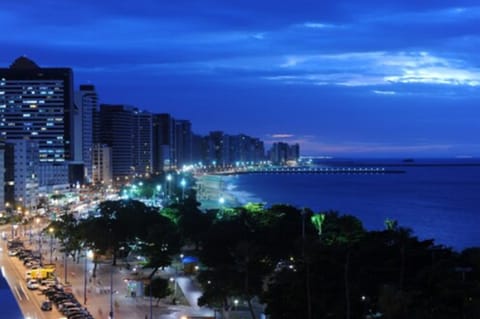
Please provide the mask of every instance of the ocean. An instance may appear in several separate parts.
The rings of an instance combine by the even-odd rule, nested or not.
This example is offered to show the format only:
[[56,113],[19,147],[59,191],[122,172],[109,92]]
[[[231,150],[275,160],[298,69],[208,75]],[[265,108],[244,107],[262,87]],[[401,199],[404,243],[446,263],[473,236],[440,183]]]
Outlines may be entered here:
[[342,214],[350,214],[359,218],[367,230],[379,230],[384,228],[384,221],[388,218],[397,220],[401,226],[411,228],[414,235],[422,239],[435,239],[435,243],[461,250],[469,247],[480,246],[480,161],[466,160],[417,160],[413,161],[383,160],[346,160],[342,161],[324,161],[317,164],[326,167],[380,167],[405,171],[398,174],[253,174],[235,175],[222,177],[223,187],[241,203],[252,202],[262,202],[269,206],[275,204],[289,204],[300,208],[307,207],[317,212],[335,210]]

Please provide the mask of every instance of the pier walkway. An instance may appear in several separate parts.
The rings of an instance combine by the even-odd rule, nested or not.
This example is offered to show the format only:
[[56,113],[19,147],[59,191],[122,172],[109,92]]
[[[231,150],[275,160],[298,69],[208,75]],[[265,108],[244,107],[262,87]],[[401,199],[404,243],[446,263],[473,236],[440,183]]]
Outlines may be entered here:
[[376,174],[398,174],[405,173],[405,170],[391,168],[379,167],[308,167],[310,166],[302,167],[272,166],[260,166],[256,167],[250,167],[228,168],[221,170],[217,170],[214,172],[210,172],[211,174],[224,175],[253,174],[369,174],[367,175]]

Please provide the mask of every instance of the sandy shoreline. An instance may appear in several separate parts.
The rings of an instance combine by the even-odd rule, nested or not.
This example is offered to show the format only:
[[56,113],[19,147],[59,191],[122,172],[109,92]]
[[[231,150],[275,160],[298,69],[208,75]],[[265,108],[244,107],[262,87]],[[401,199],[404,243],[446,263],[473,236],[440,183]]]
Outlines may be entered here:
[[[237,207],[242,206],[241,202],[228,188],[226,181],[226,177],[221,175],[195,175],[196,183],[197,199],[201,204],[200,208],[205,210],[210,209],[219,209],[223,207]],[[221,198],[223,198],[223,203],[221,202]]]

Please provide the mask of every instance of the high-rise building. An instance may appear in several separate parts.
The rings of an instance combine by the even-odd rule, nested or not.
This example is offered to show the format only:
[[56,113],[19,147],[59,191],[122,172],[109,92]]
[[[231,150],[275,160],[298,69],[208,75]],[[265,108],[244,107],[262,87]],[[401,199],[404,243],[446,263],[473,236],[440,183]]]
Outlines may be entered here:
[[4,187],[0,189],[0,213],[4,213],[5,211],[5,196],[6,180],[5,171],[6,173],[5,166],[5,142],[1,140],[0,141],[0,185],[4,185]]
[[111,153],[111,148],[105,145],[98,144],[94,144],[92,152],[92,182],[95,184],[102,184],[111,185],[113,182],[112,172]]
[[204,140],[204,139],[202,135],[192,133],[192,162],[196,164],[203,164],[204,156],[203,157],[204,151],[204,146],[203,148]]
[[191,125],[190,121],[186,120],[174,120],[175,129],[174,130],[174,141],[175,145],[174,150],[175,151],[173,156],[174,160],[174,165],[177,169],[181,169],[185,165],[192,165],[192,136]]
[[174,120],[170,114],[163,113],[161,114],[154,114],[152,119],[153,133],[152,146],[153,162],[153,170],[154,174],[158,174],[164,170],[171,169],[173,165],[174,139]]
[[79,134],[75,134],[75,147],[81,148],[77,151],[81,154],[81,160],[84,164],[86,180],[90,181],[92,177],[92,155],[94,140],[94,116],[98,111],[98,96],[94,86],[92,85],[80,85],[79,91],[75,92],[75,104],[79,111],[80,116],[76,119],[75,132]]
[[[74,159],[73,138],[73,77],[71,68],[42,68],[26,57],[20,57],[8,68],[0,68],[0,136],[7,140],[23,140],[27,138],[38,144],[38,162],[45,166],[56,166],[56,169],[65,169],[68,176],[68,168],[64,163]],[[41,185],[47,185],[51,182],[56,182],[58,179],[42,174],[39,181]],[[45,172],[53,171],[47,168]]]
[[265,151],[263,142],[260,139],[251,137],[244,134],[240,134],[231,136],[230,140],[231,158],[231,163],[258,163],[265,160]]
[[150,113],[141,111],[131,106],[102,104],[100,107],[100,144],[110,147],[111,153],[112,176],[115,182],[123,182],[129,178],[138,177],[142,177],[152,173],[152,117]]
[[14,144],[8,143],[4,140],[1,141],[3,147],[4,153],[3,157],[4,161],[3,165],[4,167],[4,194],[5,210],[8,210],[14,207],[15,201],[15,174],[14,167],[15,163],[14,154]]
[[225,166],[228,162],[228,153],[229,149],[228,144],[228,136],[221,131],[212,131],[207,137],[207,141],[206,146],[207,148],[205,153],[206,155],[204,162],[205,165],[220,166]]
[[136,173],[140,176],[149,176],[152,172],[152,163],[153,159],[152,154],[152,114],[148,112],[136,110],[134,112],[134,137],[133,135],[134,143],[134,166],[136,169]]
[[18,140],[8,140],[5,142],[13,147],[8,150],[12,153],[7,156],[6,167],[6,171],[13,172],[13,179],[10,173],[8,183],[13,189],[13,194],[11,191],[7,192],[8,196],[8,202],[17,204],[15,205],[26,209],[30,209],[36,206],[38,194],[38,155],[38,143],[29,139],[22,139]]
[[202,157],[202,161],[204,165],[225,166],[235,165],[240,163],[247,164],[257,164],[265,159],[263,142],[257,138],[250,137],[244,134],[232,135],[225,134],[220,131],[214,131],[204,138]]
[[270,151],[270,159],[273,164],[281,165],[292,164],[297,163],[299,158],[300,154],[299,144],[288,145],[288,143],[280,142],[276,142],[278,143],[273,143],[272,147]]
[[134,127],[134,108],[130,106],[119,105],[100,104],[101,139],[101,143],[111,147],[112,176],[115,182],[121,182],[135,175],[136,168],[134,164]]

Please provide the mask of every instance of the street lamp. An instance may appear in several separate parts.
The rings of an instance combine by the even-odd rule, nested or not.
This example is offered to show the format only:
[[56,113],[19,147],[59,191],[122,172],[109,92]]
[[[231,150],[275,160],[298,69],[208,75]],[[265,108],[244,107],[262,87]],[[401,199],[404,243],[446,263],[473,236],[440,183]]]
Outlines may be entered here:
[[182,188],[182,202],[184,199],[184,194],[186,183],[185,179],[183,177],[180,183],[180,184]]
[[160,185],[156,185],[155,190],[153,193],[152,204],[158,203],[158,196],[162,188],[162,186]]
[[87,250],[89,251],[85,251],[84,262],[84,305],[88,304],[87,303],[87,259],[92,259],[93,257],[93,251],[91,250]]
[[12,240],[14,239],[16,235],[16,231],[18,227],[18,224],[13,224],[12,227]]
[[234,300],[235,310],[237,310],[237,308],[239,301],[240,300],[236,299]]
[[223,196],[219,198],[219,202],[221,211],[223,211],[224,206],[225,202],[225,198]]
[[168,183],[168,196],[170,199],[171,193],[171,185],[172,175],[170,174],[169,173],[166,177],[166,179]]
[[171,277],[170,280],[170,281],[174,287],[174,291],[173,300],[175,300],[177,292],[177,286],[176,279],[175,277]]
[[50,264],[52,264],[53,248],[53,238],[54,228],[52,227],[49,228],[50,238]]

